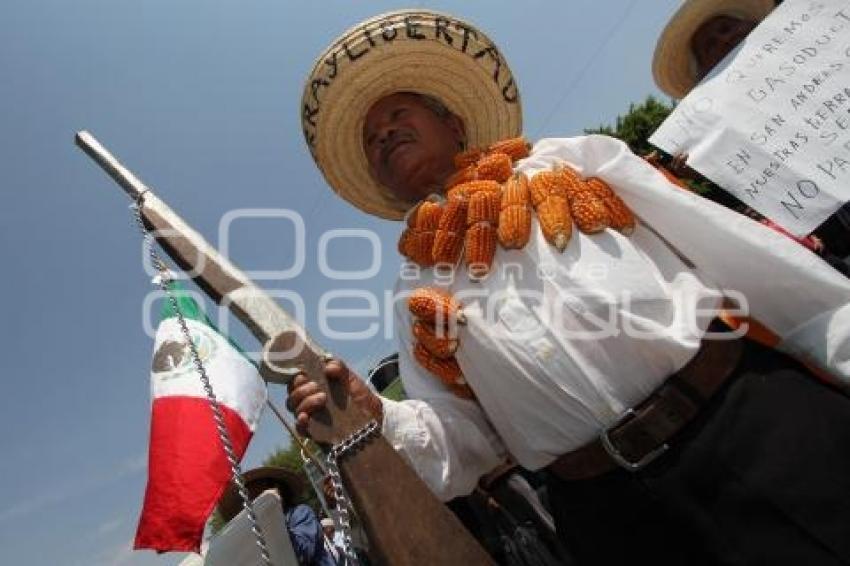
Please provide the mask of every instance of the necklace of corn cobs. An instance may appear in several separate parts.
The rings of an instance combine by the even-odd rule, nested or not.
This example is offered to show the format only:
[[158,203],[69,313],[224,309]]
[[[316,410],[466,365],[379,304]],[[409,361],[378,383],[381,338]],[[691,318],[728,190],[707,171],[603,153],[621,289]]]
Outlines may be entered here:
[[[574,223],[581,232],[588,234],[598,233],[610,227],[626,235],[635,231],[635,216],[607,183],[596,177],[584,179],[565,163],[556,164],[552,169],[539,172],[529,179],[524,173],[514,173],[513,164],[529,155],[530,146],[522,136],[496,142],[485,149],[474,148],[455,155],[456,171],[446,184],[446,199],[430,198],[417,204],[407,216],[407,225],[398,242],[399,253],[421,267],[454,268],[463,258],[472,279],[479,279],[490,273],[497,245],[507,249],[522,249],[530,240],[532,211],[536,213],[545,239],[561,253],[565,250],[571,238]],[[418,313],[437,306],[460,313],[461,307],[451,296],[436,288],[426,287],[415,290],[408,305],[416,320],[413,331],[416,341],[414,355],[419,363],[439,378],[456,394],[466,397],[472,396],[453,355],[458,345],[457,338],[438,334],[433,323]]]
[[474,399],[474,394],[466,382],[455,356],[459,343],[457,337],[457,324],[465,324],[466,320],[463,314],[461,305],[446,291],[433,287],[422,287],[413,291],[408,300],[408,307],[414,318],[413,333],[415,340],[413,354],[418,363],[441,380],[448,389],[458,396],[467,399]]

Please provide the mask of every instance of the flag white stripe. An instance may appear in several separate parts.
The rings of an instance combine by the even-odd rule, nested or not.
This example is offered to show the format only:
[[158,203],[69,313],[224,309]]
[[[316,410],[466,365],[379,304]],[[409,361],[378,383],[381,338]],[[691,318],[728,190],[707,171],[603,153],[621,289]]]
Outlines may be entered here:
[[[267,398],[266,386],[255,367],[224,338],[209,326],[191,319],[185,319],[196,345],[218,401],[238,413],[251,430],[255,430]],[[206,398],[200,378],[196,370],[177,319],[169,318],[161,322],[156,334],[151,381],[151,394],[153,399],[169,396],[188,396]]]

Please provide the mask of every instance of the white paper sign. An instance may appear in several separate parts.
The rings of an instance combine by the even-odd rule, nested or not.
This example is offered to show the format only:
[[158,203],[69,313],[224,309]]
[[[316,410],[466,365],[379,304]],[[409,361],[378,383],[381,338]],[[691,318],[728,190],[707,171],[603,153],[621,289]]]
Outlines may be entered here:
[[649,141],[671,154],[688,153],[688,165],[738,197],[743,202],[797,235],[809,234],[850,198],[850,3],[846,0],[787,0],[764,20],[700,85],[689,93]]

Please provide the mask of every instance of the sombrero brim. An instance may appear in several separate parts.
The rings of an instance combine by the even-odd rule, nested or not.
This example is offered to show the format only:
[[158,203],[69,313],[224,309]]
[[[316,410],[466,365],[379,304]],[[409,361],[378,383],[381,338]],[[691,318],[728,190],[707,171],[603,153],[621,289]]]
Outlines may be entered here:
[[374,180],[370,174],[362,140],[365,115],[371,106],[386,95],[398,92],[416,92],[436,97],[464,121],[469,146],[482,146],[504,138],[520,135],[521,130],[521,113],[518,89],[506,62],[487,36],[468,24],[448,15],[417,9],[387,13],[368,20],[349,30],[333,43],[318,59],[305,86],[302,102],[302,121],[306,138],[312,154],[326,180],[337,194],[365,212],[389,219],[400,219],[413,203],[401,201]]
[[[284,501],[292,502],[304,488],[304,481],[295,473],[283,468],[271,466],[263,466],[243,473],[243,479],[247,488],[253,482],[265,479],[273,480],[279,483],[285,490],[281,495]],[[225,521],[229,521],[243,509],[243,501],[234,482],[231,481],[218,503],[218,509]]]
[[774,8],[776,0],[686,0],[670,20],[661,34],[657,43],[653,59],[652,70],[655,82],[662,91],[676,99],[681,99],[698,83],[696,65],[690,46],[692,36],[702,24],[713,17],[724,15],[760,23]]

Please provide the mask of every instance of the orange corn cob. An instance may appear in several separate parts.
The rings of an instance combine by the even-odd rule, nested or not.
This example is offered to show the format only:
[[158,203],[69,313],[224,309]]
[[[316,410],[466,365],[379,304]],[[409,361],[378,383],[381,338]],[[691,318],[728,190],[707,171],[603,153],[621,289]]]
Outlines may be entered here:
[[487,180],[493,180],[501,183],[508,179],[513,172],[512,160],[509,156],[503,153],[493,153],[482,157],[477,163],[475,167],[478,179]]
[[558,251],[562,252],[567,246],[572,234],[572,221],[569,206],[566,197],[558,195],[551,195],[535,207],[542,232],[549,243],[553,245]]
[[585,180],[589,191],[601,198],[607,198],[615,194],[609,185],[601,179],[597,177],[592,177]]
[[406,228],[402,233],[398,241],[398,250],[401,255],[409,259],[411,255],[411,249],[414,232],[411,228]]
[[468,200],[449,200],[444,207],[436,233],[433,245],[432,256],[436,264],[448,264],[455,265],[458,261],[463,247],[464,235],[466,228],[466,219],[468,207]]
[[535,174],[529,181],[528,186],[531,196],[532,204],[536,207],[550,196],[556,196],[566,198],[566,187],[567,178],[558,170],[543,170]]
[[507,155],[514,161],[527,157],[530,151],[530,146],[523,136],[501,140],[489,146],[488,153],[503,153]]
[[427,322],[446,324],[455,320],[461,324],[466,322],[460,304],[447,292],[434,287],[421,287],[414,290],[408,300],[408,306],[411,313],[416,317]]
[[442,212],[442,207],[440,203],[426,200],[421,203],[417,210],[415,228],[421,231],[432,231],[438,228],[439,223]]
[[419,204],[408,220],[413,226],[409,239],[405,246],[409,259],[423,267],[428,267],[434,265],[434,259],[432,253],[436,232],[442,213],[442,207],[440,203],[426,200]]
[[413,327],[413,334],[415,338],[429,353],[438,358],[445,359],[454,355],[458,346],[458,340],[449,336],[448,332],[441,329],[439,334],[433,325],[420,321],[416,321]]
[[524,174],[520,173],[515,175],[505,183],[502,194],[498,227],[498,240],[504,249],[520,249],[524,247],[530,238],[531,219],[531,204],[527,178]]
[[488,273],[492,265],[495,254],[498,239],[496,229],[494,226],[487,222],[479,222],[468,228],[465,240],[464,253],[470,276],[474,278],[478,278],[482,277]]
[[407,247],[409,259],[422,267],[429,267],[434,265],[434,259],[432,255],[432,251],[435,239],[435,231],[430,231],[426,232],[422,231],[414,230],[411,236]]
[[586,191],[575,195],[570,201],[570,211],[575,222],[580,231],[590,234],[602,231],[610,225],[610,215],[604,201],[592,192]]
[[462,184],[477,180],[478,176],[477,168],[473,165],[471,165],[460,169],[450,176],[445,185],[446,190],[451,190],[452,188]]
[[455,186],[446,192],[448,199],[464,199],[468,198],[473,194],[480,191],[487,191],[501,193],[501,186],[498,182],[490,180],[477,180],[463,183]]
[[463,247],[465,231],[457,232],[438,231],[435,236],[432,251],[434,264],[443,267],[452,267],[456,265],[460,257]]
[[479,222],[488,222],[494,226],[498,224],[501,196],[500,192],[490,191],[480,191],[469,196],[469,204],[467,216],[467,225],[470,226]]
[[587,184],[594,193],[602,198],[609,213],[610,223],[610,227],[615,229],[626,235],[630,235],[635,229],[636,220],[633,213],[617,194],[616,194],[606,182],[596,177],[587,179]]
[[633,213],[618,195],[614,194],[604,200],[606,206],[609,212],[610,218],[610,226],[625,235],[630,235],[634,232],[636,224],[636,219]]
[[436,376],[444,383],[448,385],[458,384],[459,380],[462,380],[462,372],[455,358],[452,357],[444,359],[438,358],[430,353],[421,343],[416,343],[414,350],[414,356],[418,363],[428,371]]
[[476,164],[476,163],[484,154],[480,148],[471,148],[459,153],[454,156],[454,166],[459,170]]

